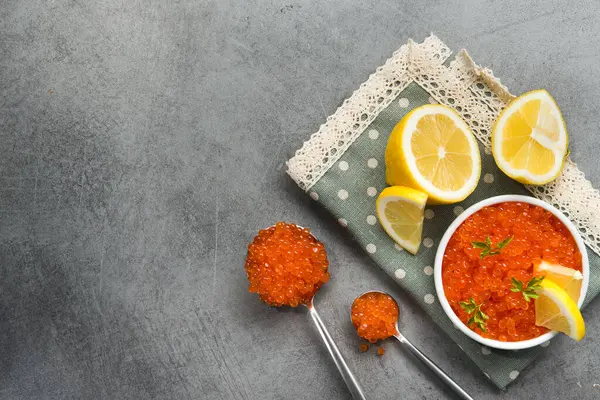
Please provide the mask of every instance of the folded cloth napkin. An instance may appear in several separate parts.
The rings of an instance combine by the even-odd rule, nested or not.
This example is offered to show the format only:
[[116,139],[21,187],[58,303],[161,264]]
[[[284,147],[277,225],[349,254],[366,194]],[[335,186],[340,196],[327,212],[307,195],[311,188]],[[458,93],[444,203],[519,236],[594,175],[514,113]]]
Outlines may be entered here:
[[[476,65],[464,50],[449,63],[450,50],[434,35],[420,44],[410,41],[403,46],[358,89],[296,153],[288,162],[288,173],[311,197],[329,210],[342,226],[346,227],[377,264],[393,278],[404,290],[408,291],[433,319],[498,387],[505,388],[549,343],[522,351],[500,351],[482,346],[455,328],[440,306],[434,287],[433,268],[437,245],[449,224],[466,208],[482,199],[501,194],[532,194],[560,208],[577,226],[588,245],[591,277],[585,305],[600,292],[600,195],[572,162],[567,161],[562,175],[553,183],[540,187],[526,187],[510,179],[498,169],[491,155],[490,144],[491,127],[498,114],[513,97],[491,72]],[[427,207],[421,248],[416,256],[409,254],[393,242],[380,226],[375,216],[375,201],[380,191],[386,187],[384,154],[387,140],[392,129],[410,110],[425,104],[438,102],[454,108],[467,122],[478,139],[482,156],[482,178],[475,192],[460,204]]]

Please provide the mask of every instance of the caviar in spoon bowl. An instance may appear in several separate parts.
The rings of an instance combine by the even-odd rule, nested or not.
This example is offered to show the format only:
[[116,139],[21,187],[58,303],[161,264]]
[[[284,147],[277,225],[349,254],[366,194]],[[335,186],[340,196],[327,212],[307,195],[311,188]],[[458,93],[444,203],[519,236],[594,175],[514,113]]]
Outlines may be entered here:
[[356,329],[359,336],[373,343],[393,336],[402,344],[412,352],[416,357],[428,367],[463,400],[473,400],[471,396],[425,355],[408,341],[400,332],[398,328],[398,323],[399,309],[397,303],[394,298],[385,292],[377,291],[371,291],[362,294],[354,300],[351,310],[351,320]]
[[289,223],[280,222],[275,225],[260,231],[248,247],[248,253],[245,265],[246,273],[250,284],[249,291],[257,293],[264,302],[272,306],[278,307],[285,306],[296,307],[300,305],[307,307],[312,318],[336,365],[354,398],[358,400],[364,400],[365,396],[360,385],[351,371],[330,334],[327,330],[313,303],[313,298],[322,285],[329,280],[328,261],[324,245],[313,236],[308,229]]

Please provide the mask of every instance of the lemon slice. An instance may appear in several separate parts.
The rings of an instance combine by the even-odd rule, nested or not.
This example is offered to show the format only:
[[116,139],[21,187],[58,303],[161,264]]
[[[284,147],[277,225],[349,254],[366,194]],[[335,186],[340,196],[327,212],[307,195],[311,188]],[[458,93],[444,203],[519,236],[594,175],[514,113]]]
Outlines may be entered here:
[[563,332],[575,340],[580,341],[585,334],[585,324],[582,315],[575,302],[569,296],[566,291],[562,289],[555,283],[550,280],[544,279],[540,284],[541,288],[536,293],[540,296],[535,301],[536,325],[545,327],[552,330]]
[[571,268],[568,268],[558,264],[553,264],[543,261],[534,267],[534,275],[538,276],[540,275],[544,275],[546,280],[549,280],[555,283],[567,293],[572,300],[577,303],[579,299],[583,280],[583,276],[581,272]]
[[425,105],[411,111],[394,127],[387,145],[385,157],[387,182],[391,185],[398,185],[411,187],[427,194],[430,204],[449,204],[464,200],[475,188],[479,179],[481,168],[481,162],[477,142],[468,126],[453,109],[442,105]]
[[416,254],[421,242],[422,230],[424,215],[424,210],[427,199],[427,195],[417,190],[406,187],[398,186],[394,186],[383,189],[376,202],[376,211],[380,222],[387,234],[399,245],[411,253]]
[[539,185],[547,183],[555,179],[562,170],[568,147],[568,135],[565,123],[558,107],[554,100],[546,90],[536,90],[522,95],[511,102],[498,118],[494,126],[492,134],[492,153],[499,168],[510,177],[522,183]]

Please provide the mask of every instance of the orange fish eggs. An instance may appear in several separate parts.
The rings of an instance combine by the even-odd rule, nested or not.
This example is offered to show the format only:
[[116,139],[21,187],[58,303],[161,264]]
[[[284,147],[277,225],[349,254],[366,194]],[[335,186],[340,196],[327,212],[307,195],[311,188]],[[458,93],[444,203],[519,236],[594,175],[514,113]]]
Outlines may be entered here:
[[[472,215],[460,225],[449,241],[444,256],[442,266],[442,278],[445,295],[453,310],[463,323],[467,324],[472,315],[460,306],[459,302],[469,302],[471,297],[488,318],[485,322],[485,332],[475,324],[471,324],[470,328],[483,337],[503,341],[520,341],[537,337],[547,332],[547,328],[535,326],[535,309],[533,301],[527,302],[521,292],[511,292],[512,283],[511,277],[526,283],[533,277],[533,267],[542,260],[582,271],[582,258],[574,239],[564,224],[548,211],[540,207],[525,203],[507,202],[486,207]],[[490,255],[481,258],[482,249],[474,247],[472,242],[484,242],[489,237],[493,246],[512,236],[511,241],[500,250],[500,254]]]
[[378,292],[370,292],[359,297],[354,301],[351,311],[351,320],[357,331],[357,334],[364,339],[374,343],[392,336],[396,333],[396,323],[398,316],[398,307],[395,301],[387,294]]
[[323,244],[312,235],[308,229],[284,222],[278,222],[276,225],[260,231],[249,245],[245,266],[246,273],[250,284],[249,291],[258,294],[261,299],[271,306],[278,306],[287,305],[293,307],[309,302],[321,286],[329,280],[328,266],[329,264]]

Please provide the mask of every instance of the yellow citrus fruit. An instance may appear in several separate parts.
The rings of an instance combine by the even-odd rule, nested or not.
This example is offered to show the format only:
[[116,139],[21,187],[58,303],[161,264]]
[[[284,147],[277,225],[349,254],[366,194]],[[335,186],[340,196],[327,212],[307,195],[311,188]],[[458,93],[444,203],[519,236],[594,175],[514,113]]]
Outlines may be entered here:
[[522,183],[539,185],[547,183],[555,179],[561,173],[568,148],[568,133],[561,113],[555,101],[546,90],[537,90],[524,94],[513,100],[499,116],[494,126],[492,134],[492,153],[499,168],[508,176]]
[[454,110],[444,105],[424,105],[409,112],[392,130],[385,153],[386,169],[386,180],[391,185],[407,186],[425,193],[430,204],[450,204],[464,200],[475,188],[480,177],[481,163],[477,142],[468,126]]
[[538,276],[543,275],[546,279],[555,283],[569,295],[573,301],[577,303],[579,299],[583,280],[583,276],[581,272],[571,268],[568,268],[558,264],[553,264],[543,261],[534,267],[534,275]]
[[573,339],[578,341],[582,339],[585,334],[585,324],[581,313],[577,305],[571,297],[560,286],[548,279],[544,279],[540,284],[541,288],[536,292],[539,296],[535,301],[536,325],[545,327],[549,329],[565,333]]
[[427,194],[411,188],[399,186],[392,186],[383,190],[376,201],[376,210],[380,223],[389,236],[399,245],[413,254],[417,252],[421,242],[422,231],[424,215],[424,211],[427,200]]

